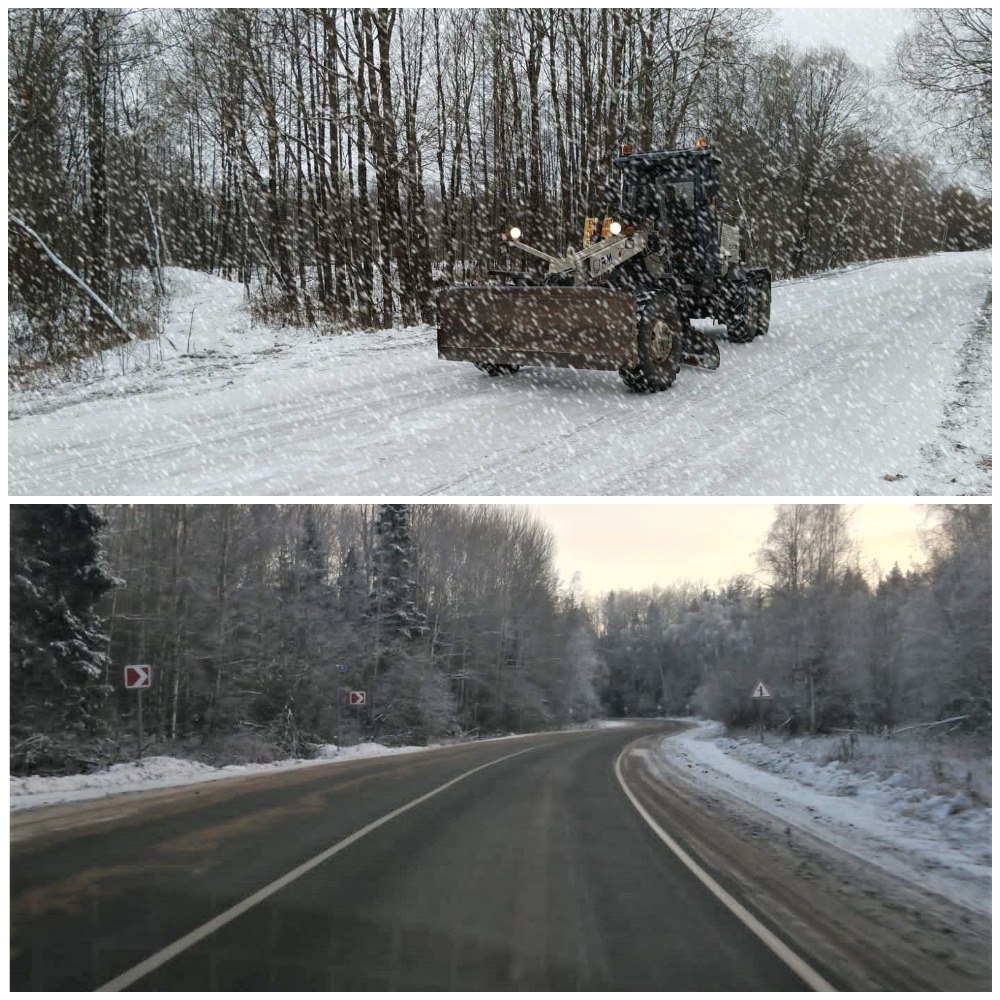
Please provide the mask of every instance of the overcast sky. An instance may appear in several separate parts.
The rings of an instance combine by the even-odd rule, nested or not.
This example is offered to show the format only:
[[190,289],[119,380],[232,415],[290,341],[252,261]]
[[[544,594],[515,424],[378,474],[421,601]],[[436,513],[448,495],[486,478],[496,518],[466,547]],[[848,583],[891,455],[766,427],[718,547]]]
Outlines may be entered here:
[[[552,529],[557,545],[557,568],[565,584],[579,571],[582,589],[595,593],[611,589],[637,589],[685,581],[704,581],[710,587],[739,573],[756,573],[755,551],[759,548],[775,513],[773,504],[618,504],[530,504],[530,509]],[[927,504],[868,504],[853,506],[852,533],[860,545],[864,567],[875,561],[886,572],[898,561],[904,570],[921,558],[919,532],[925,523]]]
[[776,37],[783,38],[800,47],[815,47],[833,45],[844,48],[855,61],[874,69],[879,68],[891,55],[898,37],[910,22],[913,8],[772,8],[774,15],[773,31]]

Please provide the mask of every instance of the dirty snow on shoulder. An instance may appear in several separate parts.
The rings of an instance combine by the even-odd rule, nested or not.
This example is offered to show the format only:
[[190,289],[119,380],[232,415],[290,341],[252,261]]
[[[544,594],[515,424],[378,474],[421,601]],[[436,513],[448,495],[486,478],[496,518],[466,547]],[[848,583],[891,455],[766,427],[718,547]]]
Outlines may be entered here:
[[470,365],[437,360],[434,330],[427,327],[337,335],[253,325],[246,311],[242,286],[180,269],[169,271],[170,312],[164,337],[92,360],[78,381],[45,388],[12,390],[9,396],[9,490],[14,495],[726,495],[987,494],[991,488],[989,290],[991,250],[872,263],[775,286],[770,333],[748,345],[728,344],[720,327],[722,366],[716,373],[684,368],[673,389],[654,395],[630,394],[614,373],[541,369],[491,379]]
[[760,810],[839,849],[964,906],[985,913],[991,913],[991,807],[986,804],[990,786],[989,761],[969,770],[965,787],[940,788],[926,778],[942,766],[939,759],[927,753],[921,782],[919,767],[860,772],[835,759],[825,763],[811,757],[808,739],[767,746],[748,738],[727,738],[718,722],[701,722],[691,729],[664,739],[646,761],[667,780],[683,779],[726,797],[737,809]]

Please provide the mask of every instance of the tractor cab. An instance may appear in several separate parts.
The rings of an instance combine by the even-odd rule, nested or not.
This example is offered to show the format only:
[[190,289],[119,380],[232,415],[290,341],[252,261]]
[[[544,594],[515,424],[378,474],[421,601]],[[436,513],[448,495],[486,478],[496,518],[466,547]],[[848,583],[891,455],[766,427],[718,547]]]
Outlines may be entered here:
[[748,267],[741,253],[739,228],[722,223],[719,196],[719,160],[701,139],[694,149],[633,154],[627,147],[613,163],[618,175],[609,174],[597,200],[601,217],[586,218],[582,248],[555,255],[522,240],[522,230],[514,224],[500,237],[510,248],[545,262],[545,272],[512,271],[492,272],[507,279],[507,284],[444,289],[439,296],[438,353],[442,359],[473,362],[491,376],[511,374],[524,365],[618,370],[626,385],[638,392],[658,392],[672,385],[680,363],[715,370],[722,359],[716,338],[694,327],[691,320],[710,319],[726,327],[730,341],[746,344],[767,330],[770,308],[770,274],[766,267]]
[[621,214],[626,223],[652,225],[666,245],[673,270],[696,283],[711,279],[719,249],[718,202],[719,184],[717,170],[719,159],[706,147],[695,149],[626,154],[614,159],[613,164],[621,173]]

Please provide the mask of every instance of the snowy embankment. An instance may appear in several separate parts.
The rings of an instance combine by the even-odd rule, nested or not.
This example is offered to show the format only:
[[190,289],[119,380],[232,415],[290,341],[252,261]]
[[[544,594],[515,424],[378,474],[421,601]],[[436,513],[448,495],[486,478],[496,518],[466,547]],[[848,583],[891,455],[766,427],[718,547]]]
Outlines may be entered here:
[[720,344],[723,365],[716,373],[684,369],[671,391],[650,396],[631,395],[614,373],[527,369],[510,378],[488,378],[469,364],[438,361],[432,328],[330,335],[252,325],[240,285],[170,268],[171,300],[165,338],[89,363],[80,382],[9,393],[9,490],[15,496],[282,495],[840,495],[989,494],[991,487],[989,318],[983,309],[990,283],[991,250],[874,263],[775,286],[771,331],[751,345]]
[[[142,761],[116,764],[105,770],[88,774],[50,777],[10,777],[10,799],[12,811],[106,797],[126,793],[168,788],[205,782],[364,759],[438,749],[451,743],[420,746],[387,747],[374,742],[340,748],[333,745],[321,746],[315,759],[304,760],[298,759],[259,764],[239,764],[217,767],[196,761],[166,756],[149,757]],[[619,720],[594,720],[554,733],[628,726],[635,723]],[[505,736],[490,737],[476,742],[516,739],[533,734],[510,734]]]
[[10,777],[10,804],[13,811],[111,796],[131,792],[147,791],[281,771],[433,749],[433,746],[386,747],[378,744],[365,743],[339,749],[333,746],[322,747],[317,758],[308,760],[289,760],[263,764],[242,764],[217,767],[195,761],[165,756],[150,757],[140,762],[130,762],[113,765],[107,770],[89,774],[51,777]]
[[822,765],[801,749],[804,740],[767,746],[749,739],[726,738],[720,723],[702,722],[697,727],[667,738],[646,759],[663,781],[682,780],[719,794],[738,811],[764,811],[784,825],[803,830],[822,841],[904,879],[979,912],[991,913],[991,807],[976,802],[967,788],[950,793],[913,785],[913,775],[898,771],[881,778],[873,772],[860,773],[836,760]]

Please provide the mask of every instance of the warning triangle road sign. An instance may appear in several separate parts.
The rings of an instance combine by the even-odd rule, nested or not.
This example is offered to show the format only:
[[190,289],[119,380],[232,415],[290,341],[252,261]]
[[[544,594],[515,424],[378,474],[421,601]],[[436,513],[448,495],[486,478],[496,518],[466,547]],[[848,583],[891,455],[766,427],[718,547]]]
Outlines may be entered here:
[[754,699],[768,698],[772,697],[769,691],[761,680],[756,687],[752,695]]

